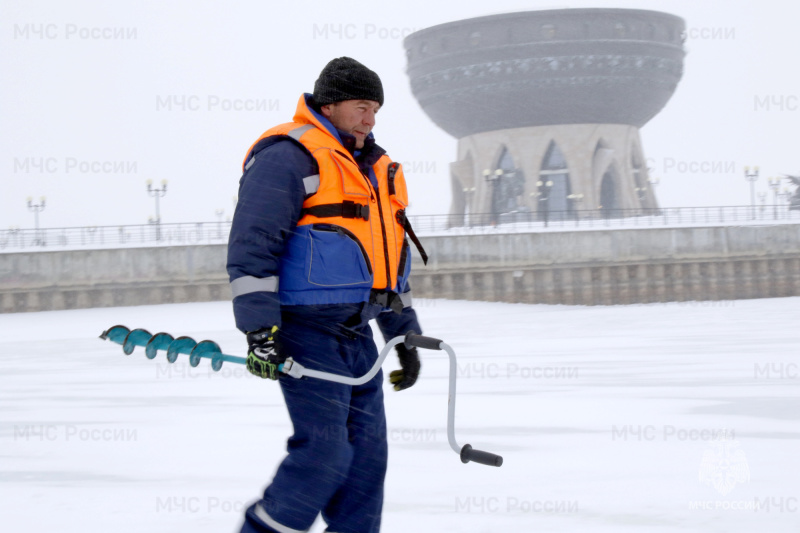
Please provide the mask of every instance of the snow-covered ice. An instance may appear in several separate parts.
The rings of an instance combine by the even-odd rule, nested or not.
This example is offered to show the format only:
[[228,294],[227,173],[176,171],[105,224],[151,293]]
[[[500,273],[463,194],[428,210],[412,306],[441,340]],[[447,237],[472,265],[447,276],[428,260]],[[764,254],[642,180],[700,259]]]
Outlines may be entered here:
[[[605,307],[573,307],[430,300],[416,302],[425,333],[446,340],[460,357],[455,437],[460,441],[505,456],[501,469],[462,463],[446,442],[448,357],[442,352],[424,351],[421,379],[414,388],[398,393],[386,386],[390,455],[382,532],[463,532],[528,531],[562,532],[677,531],[716,532],[793,531],[800,529],[799,428],[800,409],[797,320],[800,298]],[[245,340],[234,328],[229,302],[0,315],[1,400],[0,505],[3,531],[62,532],[231,532],[239,529],[242,507],[259,496],[282,456],[291,430],[277,385],[248,376],[241,366],[227,364],[216,374],[205,360],[192,369],[185,356],[170,366],[162,353],[149,362],[141,348],[126,357],[119,346],[96,337],[115,323],[218,341],[226,353],[242,354]],[[391,355],[384,368],[397,367]]]

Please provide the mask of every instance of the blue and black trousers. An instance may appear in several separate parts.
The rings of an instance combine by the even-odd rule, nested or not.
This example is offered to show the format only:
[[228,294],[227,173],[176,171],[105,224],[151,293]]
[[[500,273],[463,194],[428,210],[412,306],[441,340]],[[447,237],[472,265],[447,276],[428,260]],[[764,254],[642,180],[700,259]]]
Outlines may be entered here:
[[[386,424],[382,387],[382,371],[364,385],[351,386],[310,378],[297,379],[282,374],[279,382],[293,426],[293,434],[288,441],[288,454],[279,466],[262,499],[247,509],[242,533],[289,532],[307,531],[320,513],[332,533],[378,533],[380,526],[387,458]],[[314,306],[288,306],[281,309],[280,343],[283,352],[305,367],[352,377],[364,375],[377,360],[378,354],[368,322],[381,311],[381,307],[364,303]]]

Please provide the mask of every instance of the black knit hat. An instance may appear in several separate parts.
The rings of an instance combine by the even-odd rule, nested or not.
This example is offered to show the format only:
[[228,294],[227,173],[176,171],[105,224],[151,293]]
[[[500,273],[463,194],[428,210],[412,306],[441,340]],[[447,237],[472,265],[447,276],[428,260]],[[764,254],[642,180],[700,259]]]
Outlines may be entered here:
[[315,83],[313,96],[316,104],[320,106],[347,100],[367,100],[376,101],[382,106],[384,102],[384,98],[382,86],[379,76],[374,72],[352,58],[346,57],[341,57],[332,60],[325,66]]

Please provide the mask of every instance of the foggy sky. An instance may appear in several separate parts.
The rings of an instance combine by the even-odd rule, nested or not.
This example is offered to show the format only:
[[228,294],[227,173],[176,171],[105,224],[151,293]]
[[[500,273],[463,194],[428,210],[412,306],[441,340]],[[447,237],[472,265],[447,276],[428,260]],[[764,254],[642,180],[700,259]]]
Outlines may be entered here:
[[749,205],[749,186],[743,177],[744,165],[762,167],[757,190],[767,191],[765,177],[800,171],[796,132],[800,116],[800,79],[795,32],[800,7],[777,1],[571,1],[568,5],[499,0],[487,4],[408,0],[404,5],[355,2],[222,2],[181,0],[168,2],[4,1],[0,10],[0,80],[0,228],[33,226],[33,216],[26,207],[26,197],[47,196],[47,207],[41,215],[43,227],[145,223],[154,213],[154,200],[147,195],[145,181],[168,179],[168,192],[161,202],[162,222],[214,221],[216,209],[230,217],[244,153],[253,141],[269,127],[290,120],[301,92],[310,91],[320,70],[332,57],[351,55],[380,74],[387,99],[377,118],[375,137],[394,159],[406,163],[413,214],[447,213],[450,203],[449,164],[456,156],[456,141],[429,120],[411,95],[402,40],[409,32],[453,20],[506,12],[571,7],[623,7],[664,11],[685,18],[689,30],[683,80],[666,108],[642,130],[643,146],[652,174],[661,180],[656,192],[662,206]]

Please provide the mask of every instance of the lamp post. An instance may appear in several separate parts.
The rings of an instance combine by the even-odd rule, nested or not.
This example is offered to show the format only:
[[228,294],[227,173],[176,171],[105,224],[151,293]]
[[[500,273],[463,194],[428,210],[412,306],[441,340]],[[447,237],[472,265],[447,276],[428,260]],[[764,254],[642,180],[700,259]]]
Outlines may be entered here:
[[758,195],[759,200],[760,204],[760,209],[761,217],[763,220],[766,205],[766,201],[767,193],[765,192],[759,192]]
[[467,221],[468,226],[471,227],[471,217],[473,213],[473,209],[471,204],[471,200],[473,195],[476,191],[476,187],[464,187],[463,191],[465,199],[465,217]]
[[516,222],[518,214],[526,212],[526,208],[523,197],[525,189],[524,175],[520,168],[514,168],[503,171],[503,175],[505,187],[505,192],[508,203],[508,207],[512,207],[512,211],[514,214],[514,219]]
[[216,208],[215,213],[218,219],[218,239],[222,240],[222,218],[224,214],[224,209],[217,209]]
[[45,246],[44,239],[41,238],[39,224],[39,213],[45,209],[45,197],[41,196],[39,204],[34,204],[32,197],[27,197],[27,206],[30,211],[34,212],[35,218],[35,245]]
[[646,197],[648,189],[648,187],[644,186],[640,187],[636,187],[635,190],[636,193],[640,204],[640,207],[644,207]]
[[493,171],[489,169],[484,169],[483,174],[485,181],[491,185],[491,206],[490,221],[491,225],[496,225],[499,217],[499,210],[497,205],[498,201],[498,197],[497,188],[500,182],[500,178],[503,172],[500,168]]
[[[649,177],[647,181],[650,185],[650,188],[652,192],[655,201],[655,192],[656,188],[660,183],[660,178],[656,176],[652,177]],[[656,201],[651,208],[649,208],[649,212],[651,215],[656,214]]]
[[164,197],[167,191],[167,181],[165,178],[161,183],[162,187],[160,189],[152,187],[152,180],[147,180],[147,193],[155,198],[155,214],[156,234],[156,240],[160,241],[161,239],[160,222],[161,224],[159,198]]
[[781,182],[781,178],[773,177],[768,178],[768,184],[769,188],[773,191],[773,218],[777,220],[777,212],[778,196]]
[[750,171],[750,167],[745,167],[744,170],[745,175],[745,179],[750,183],[751,195],[751,200],[752,218],[755,219],[755,190],[754,185],[759,176],[759,167],[755,167],[751,173]]
[[582,201],[584,196],[583,194],[571,194],[566,197],[570,202],[570,209],[572,210],[576,223],[576,227],[578,224],[579,217],[578,212],[579,209],[576,209],[576,203],[578,207]]
[[545,227],[548,227],[549,217],[549,205],[550,191],[554,182],[541,180],[537,182],[537,191],[538,201],[543,203],[543,208],[544,222]]
[[782,206],[789,201],[792,195],[792,193],[786,188],[784,188],[783,191],[777,193],[776,196],[778,200]]

